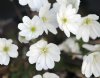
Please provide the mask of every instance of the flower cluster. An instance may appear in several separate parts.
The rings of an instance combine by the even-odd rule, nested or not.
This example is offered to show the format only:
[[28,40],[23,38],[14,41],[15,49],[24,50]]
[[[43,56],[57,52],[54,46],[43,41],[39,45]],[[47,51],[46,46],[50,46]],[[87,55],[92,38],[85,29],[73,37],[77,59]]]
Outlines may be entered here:
[[[79,15],[78,12],[80,4],[80,0],[57,0],[53,5],[53,7],[50,2],[47,0],[19,0],[19,4],[23,6],[27,5],[30,7],[31,11],[36,11],[39,13],[31,18],[27,17],[29,16],[24,16],[22,19],[22,23],[19,23],[18,25],[18,29],[20,30],[19,34],[18,39],[21,43],[31,43],[29,42],[35,39],[41,38],[40,40],[33,44],[33,42],[31,45],[28,52],[27,51],[26,55],[28,58],[30,64],[35,64],[36,62],[36,70],[39,71],[45,70],[52,69],[55,67],[55,62],[59,62],[61,57],[60,58],[61,50],[62,50],[68,53],[68,52],[77,53],[81,54],[80,56],[75,56],[82,58],[82,56],[79,43],[77,41],[81,39],[82,37],[82,41],[85,42],[89,42],[90,39],[96,40],[99,36],[100,38],[100,23],[98,22],[99,18],[100,17],[95,14],[90,14],[84,17],[82,17],[80,13]],[[91,53],[88,54],[83,57],[82,71],[83,74],[87,77],[89,77],[93,74],[95,77],[99,77],[100,75],[100,52],[100,44],[96,45],[84,44],[82,47],[90,51]],[[12,40],[8,40],[4,38],[0,38],[0,64],[3,65],[8,65],[10,61],[10,57],[15,58],[19,57],[18,56],[18,48],[15,44],[14,45]],[[45,33],[47,36],[49,32],[55,35],[59,34],[58,33],[57,29],[59,28],[65,34],[68,39],[59,45],[59,46],[53,43],[49,43],[46,40],[42,39],[42,35]],[[48,73],[43,74],[43,76],[39,75],[34,76],[33,78],[58,78],[60,77],[55,74],[51,73],[46,72]],[[76,36],[75,37],[69,38],[72,35]]]

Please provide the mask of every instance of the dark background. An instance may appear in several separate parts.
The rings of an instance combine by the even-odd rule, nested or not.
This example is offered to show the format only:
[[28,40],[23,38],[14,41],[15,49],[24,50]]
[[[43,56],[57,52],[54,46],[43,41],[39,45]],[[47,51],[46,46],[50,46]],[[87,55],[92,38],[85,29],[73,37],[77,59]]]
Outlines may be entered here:
[[[0,19],[7,19],[11,18],[16,17],[15,7],[12,2],[9,2],[12,0],[0,0]],[[81,0],[81,3],[80,8],[82,11],[83,12],[86,14],[94,13],[100,16],[100,0]],[[15,4],[21,9],[18,5],[18,0],[14,0],[14,4]],[[55,0],[50,0],[50,2],[55,2]]]

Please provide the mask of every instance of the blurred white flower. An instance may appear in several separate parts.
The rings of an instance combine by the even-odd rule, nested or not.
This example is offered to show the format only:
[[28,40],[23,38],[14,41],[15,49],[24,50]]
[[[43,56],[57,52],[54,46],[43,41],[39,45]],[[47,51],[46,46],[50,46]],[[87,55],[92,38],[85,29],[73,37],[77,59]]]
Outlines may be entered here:
[[47,72],[42,75],[44,76],[38,75],[34,76],[33,78],[59,78],[59,76],[53,73],[52,73]]
[[95,77],[99,77],[100,75],[100,50],[99,52],[97,51],[95,52],[94,52],[88,55],[84,56],[82,67],[82,72],[87,78],[91,78],[89,77],[93,74]]
[[57,24],[56,17],[55,13],[54,15],[50,9],[51,5],[50,3],[47,3],[40,9],[39,14],[39,15],[41,23],[40,25],[42,26],[46,34],[48,34],[48,30],[49,31],[54,34],[57,34],[57,30],[56,29],[58,25]]
[[26,40],[25,36],[20,36],[19,34],[18,39],[21,43],[29,43],[29,40]]
[[38,16],[34,16],[32,20],[28,17],[26,16],[24,16],[23,19],[23,23],[20,23],[18,26],[18,27],[21,31],[19,33],[20,36],[23,36],[27,39],[25,40],[29,40],[37,38],[41,35],[43,34],[43,29],[40,25],[39,18]]
[[69,36],[70,38],[70,32],[74,34],[76,34],[79,27],[80,23],[81,16],[78,14],[76,14],[76,11],[73,7],[72,9],[72,5],[67,6],[69,7],[63,6],[62,5],[58,13],[57,14],[57,20],[59,24],[59,28],[63,31],[64,31],[64,32],[68,38]]
[[40,71],[43,69],[45,70],[54,68],[55,64],[54,62],[59,62],[60,60],[60,50],[58,46],[52,43],[49,43],[48,45],[47,41],[43,40],[41,40],[36,43],[32,45],[31,45],[30,49],[27,53],[26,55],[29,57],[29,63],[32,64],[36,63],[36,68],[39,72]]
[[83,46],[82,47],[92,52],[95,51],[100,51],[100,44],[93,45],[89,44],[83,44]]
[[42,6],[49,1],[47,0],[19,0],[19,4],[23,6],[26,5],[28,5],[31,9],[33,11],[39,11]]
[[78,43],[75,38],[70,38],[66,39],[63,43],[59,45],[60,49],[65,51],[68,52],[76,53],[80,53],[80,48]]
[[82,38],[84,42],[88,42],[89,41],[89,37],[93,39],[97,39],[95,38],[100,37],[100,23],[97,21],[99,18],[100,17],[94,14],[91,14],[87,16],[82,18],[81,20],[81,24],[78,30],[78,33],[76,35],[77,39],[80,39],[82,36]]
[[18,56],[18,50],[17,52],[18,48],[15,44],[12,44],[12,40],[10,39],[8,40],[4,38],[0,38],[0,64],[3,65],[8,65],[10,60],[10,57],[15,58],[19,57]]
[[73,56],[81,59],[82,59],[82,55],[77,55],[80,54],[81,54],[80,47],[78,43],[75,38],[69,38],[67,39],[62,43],[59,45],[60,50],[61,50],[67,53],[70,52],[77,54]]
[[53,4],[53,6],[52,11],[56,14],[59,10],[62,5],[65,5],[66,7],[71,4],[73,8],[75,8],[77,12],[78,12],[80,4],[80,0],[57,0],[57,2]]

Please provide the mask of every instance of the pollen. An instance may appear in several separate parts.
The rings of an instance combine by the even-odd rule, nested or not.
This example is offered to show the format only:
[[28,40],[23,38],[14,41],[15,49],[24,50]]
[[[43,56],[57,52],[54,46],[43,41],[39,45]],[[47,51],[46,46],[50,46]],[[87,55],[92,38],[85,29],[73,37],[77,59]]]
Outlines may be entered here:
[[88,25],[91,24],[92,20],[91,22],[91,19],[87,18],[84,20],[84,24]]
[[68,19],[67,21],[67,18],[63,18],[62,21],[64,24],[67,23]]
[[42,21],[45,22],[47,22],[47,18],[46,17],[42,17]]
[[32,31],[30,32],[35,32],[36,30],[36,29],[33,25],[30,30]]
[[41,52],[45,54],[47,53],[48,49],[47,47],[43,47],[42,49],[41,47]]
[[9,51],[9,47],[5,46],[3,49],[4,52],[8,52]]

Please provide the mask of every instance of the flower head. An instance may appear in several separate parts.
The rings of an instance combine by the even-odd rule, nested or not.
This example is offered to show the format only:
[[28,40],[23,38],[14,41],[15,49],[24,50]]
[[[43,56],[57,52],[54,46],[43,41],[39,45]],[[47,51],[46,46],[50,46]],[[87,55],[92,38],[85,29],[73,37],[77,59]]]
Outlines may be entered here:
[[34,76],[33,78],[59,78],[59,76],[53,73],[52,73],[47,72],[42,75],[44,76],[38,75]]
[[66,7],[71,4],[73,8],[75,8],[77,12],[78,12],[80,4],[80,0],[57,0],[57,2],[53,4],[53,6],[52,11],[56,14],[59,10],[62,5],[65,5]]
[[76,35],[77,39],[78,39],[82,38],[84,42],[88,42],[89,41],[89,37],[93,39],[97,39],[95,38],[100,37],[100,24],[97,20],[99,19],[99,16],[92,14],[91,14],[87,16],[82,18],[81,21],[81,22],[80,26]]
[[39,11],[42,6],[49,1],[47,0],[19,0],[19,4],[23,5],[23,6],[28,4],[28,5],[31,9],[33,11]]
[[39,14],[39,15],[41,23],[40,25],[42,26],[46,34],[48,34],[48,30],[49,31],[54,34],[57,34],[57,30],[56,29],[58,25],[57,26],[56,15],[53,13],[52,12],[50,9],[51,5],[50,3],[47,3],[40,9]]
[[64,31],[67,37],[70,37],[70,32],[73,32],[71,33],[76,34],[79,27],[80,21],[81,18],[79,14],[76,14],[76,11],[73,7],[72,9],[72,5],[67,6],[69,7],[63,6],[62,5],[58,13],[57,14],[57,20],[59,24],[59,28],[63,31]]
[[12,44],[12,40],[8,39],[10,40],[8,40],[4,38],[0,38],[0,64],[3,65],[8,65],[10,60],[10,57],[15,58],[19,57],[18,56],[18,50],[17,52],[18,47],[14,44]]
[[100,75],[100,51],[98,52],[94,52],[88,55],[84,56],[82,67],[82,73],[88,78],[93,74],[95,77],[99,77]]
[[63,43],[59,45],[60,49],[65,51],[66,52],[79,53],[80,53],[80,48],[78,43],[75,38],[70,38],[66,39]]
[[[64,42],[59,45],[60,50],[65,51],[63,52],[69,53],[69,52],[77,54],[81,54],[80,48],[79,44],[74,37],[70,38],[69,38],[64,41]],[[82,59],[82,55],[73,55],[74,58],[77,58]]]
[[57,45],[56,45],[52,43],[49,43],[48,45],[47,41],[41,40],[36,43],[32,45],[31,45],[30,49],[27,53],[26,55],[30,58],[29,59],[30,64],[32,64],[36,63],[36,69],[40,71],[43,69],[45,70],[54,68],[55,64],[54,62],[59,62],[60,60],[60,50]]
[[37,38],[41,35],[43,34],[43,29],[40,25],[39,19],[38,16],[34,16],[32,20],[28,17],[26,16],[24,16],[23,19],[23,23],[20,23],[18,26],[19,29],[21,30],[19,34],[21,36],[23,36],[27,39],[25,40],[29,40]]

